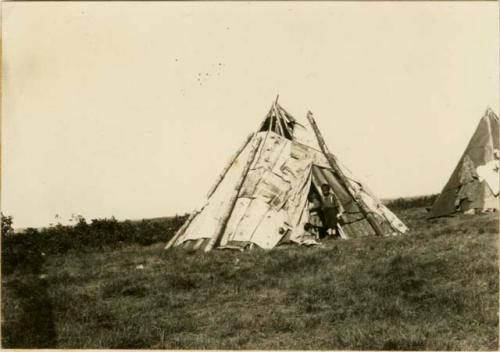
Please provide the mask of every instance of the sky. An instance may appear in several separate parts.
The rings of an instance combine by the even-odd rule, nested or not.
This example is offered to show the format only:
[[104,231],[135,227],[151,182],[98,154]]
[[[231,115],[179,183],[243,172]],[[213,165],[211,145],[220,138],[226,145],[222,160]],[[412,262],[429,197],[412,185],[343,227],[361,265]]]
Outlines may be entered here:
[[499,113],[499,14],[497,2],[193,2],[49,2],[3,2],[2,7],[3,54],[2,73],[2,155],[1,212],[14,217],[14,227],[45,226],[56,221],[64,222],[74,213],[89,219],[114,216],[118,219],[137,219],[184,214],[201,205],[209,188],[245,137],[257,128],[278,93],[281,105],[299,120],[311,109],[331,151],[381,199],[439,193],[450,175],[487,106]]

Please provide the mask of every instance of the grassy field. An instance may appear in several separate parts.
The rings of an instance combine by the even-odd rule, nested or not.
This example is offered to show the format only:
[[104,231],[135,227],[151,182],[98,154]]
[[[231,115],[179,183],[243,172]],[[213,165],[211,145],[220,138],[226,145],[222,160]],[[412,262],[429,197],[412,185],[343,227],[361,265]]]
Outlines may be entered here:
[[145,246],[133,244],[114,250],[108,249],[83,251],[71,250],[65,254],[45,256],[44,265],[38,272],[17,272],[3,277],[2,301],[3,309],[3,347],[118,348],[261,349],[486,350],[498,350],[498,275],[497,262],[498,214],[483,214],[425,221],[425,208],[403,209],[397,213],[412,230],[409,235],[387,238],[372,238],[361,241],[326,241],[323,248],[282,247],[268,252],[258,250],[247,252],[216,251],[202,255],[177,250],[165,252],[162,243]]

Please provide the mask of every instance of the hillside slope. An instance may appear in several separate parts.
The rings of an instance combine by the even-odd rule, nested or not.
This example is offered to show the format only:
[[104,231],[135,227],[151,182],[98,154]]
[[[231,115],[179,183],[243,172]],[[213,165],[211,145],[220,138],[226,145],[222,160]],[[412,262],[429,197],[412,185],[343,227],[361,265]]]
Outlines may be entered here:
[[[283,247],[267,252],[258,250],[247,252],[214,251],[204,255],[197,255],[179,250],[164,252],[162,243],[146,246],[132,245],[116,250],[93,252],[72,251],[47,258],[43,273],[47,275],[46,279],[16,273],[4,278],[4,306],[3,347],[21,347],[22,331],[26,331],[24,315],[34,315],[39,306],[48,307],[37,331],[47,331],[58,348],[179,348],[202,349],[298,349],[498,350],[498,279],[497,258],[498,214],[466,215],[426,222],[424,208],[402,210],[398,215],[413,229],[409,235],[381,239],[372,238],[361,241],[325,241],[322,248]],[[36,287],[37,281],[44,281],[43,290],[37,289],[40,303],[24,292]]]

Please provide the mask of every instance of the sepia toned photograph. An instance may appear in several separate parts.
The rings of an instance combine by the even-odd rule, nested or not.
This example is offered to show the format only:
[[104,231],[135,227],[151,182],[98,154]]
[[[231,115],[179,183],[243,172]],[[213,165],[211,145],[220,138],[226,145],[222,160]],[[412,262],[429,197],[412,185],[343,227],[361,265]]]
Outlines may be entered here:
[[337,350],[460,351],[499,350],[499,269],[498,260],[500,164],[500,10],[498,1],[312,1],[32,2],[2,2],[1,137],[1,348],[8,349]]

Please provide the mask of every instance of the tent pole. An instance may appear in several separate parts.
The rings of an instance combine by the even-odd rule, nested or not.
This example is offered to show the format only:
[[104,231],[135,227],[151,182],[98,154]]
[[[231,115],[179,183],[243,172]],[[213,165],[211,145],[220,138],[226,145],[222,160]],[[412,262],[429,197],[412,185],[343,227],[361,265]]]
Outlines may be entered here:
[[[267,131],[276,132],[274,131],[275,125],[276,116],[274,110],[273,108],[273,113],[271,114],[270,121],[269,130]],[[273,118],[274,116],[274,120]]]
[[282,125],[282,130],[287,132],[290,137],[290,139],[293,138],[293,133],[289,128],[286,123],[286,117],[282,115],[281,110],[280,112],[278,107],[277,110],[278,114],[279,113],[280,118],[280,122]]
[[226,166],[218,177],[216,181],[207,194],[207,198],[210,198],[212,195],[216,190],[221,182],[224,178],[228,171],[245,148],[253,137],[254,133],[252,133],[247,136],[247,138],[230,160],[230,161]]
[[185,231],[194,218],[199,212],[197,211],[193,211],[188,218],[175,234],[169,241],[167,244],[164,249],[166,250],[172,247],[173,245],[176,241]]
[[277,107],[276,103],[275,102],[274,108],[276,119],[277,130],[281,136],[285,137],[285,134],[284,129],[282,126],[283,122],[282,120],[283,118],[279,112],[279,110]]
[[273,103],[270,108],[270,109],[265,117],[262,121],[257,131],[257,133],[260,132],[264,125],[267,119],[271,116],[272,112],[272,108],[274,103]]
[[380,226],[377,222],[372,211],[368,207],[358,194],[350,187],[349,182],[344,174],[338,165],[333,155],[329,153],[328,149],[325,142],[313,117],[312,113],[309,110],[307,117],[315,133],[318,143],[330,166],[336,173],[339,177],[339,180],[344,187],[359,206],[362,214],[366,217],[367,220],[378,236],[383,236],[384,233]]
[[246,164],[236,185],[232,196],[229,201],[229,203],[225,212],[222,216],[216,228],[212,237],[211,237],[204,250],[206,252],[211,251],[223,233],[225,229],[233,210],[236,203],[244,182],[252,164],[254,160],[262,140],[259,135],[259,138],[254,139],[250,154]]
[[279,107],[284,113],[284,114],[288,117],[286,118],[291,120],[291,122],[296,123],[296,122],[295,118],[280,105],[279,106]]

